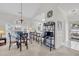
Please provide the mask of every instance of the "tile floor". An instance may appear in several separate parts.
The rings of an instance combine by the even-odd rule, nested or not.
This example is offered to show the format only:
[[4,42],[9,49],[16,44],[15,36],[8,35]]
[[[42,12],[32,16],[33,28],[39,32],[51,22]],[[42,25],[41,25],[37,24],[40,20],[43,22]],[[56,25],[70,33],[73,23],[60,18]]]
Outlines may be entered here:
[[2,46],[0,46],[0,56],[79,56],[79,51],[77,51],[64,47],[62,47],[58,49],[53,50],[53,48],[51,52],[50,51],[48,47],[42,45],[42,47],[40,43],[38,44],[37,42],[33,41],[32,45],[31,43],[29,43],[29,47],[28,51],[24,45],[22,47],[22,51],[20,53],[20,50],[16,48],[16,45],[14,43],[12,46],[10,51],[9,52],[8,45],[9,44]]

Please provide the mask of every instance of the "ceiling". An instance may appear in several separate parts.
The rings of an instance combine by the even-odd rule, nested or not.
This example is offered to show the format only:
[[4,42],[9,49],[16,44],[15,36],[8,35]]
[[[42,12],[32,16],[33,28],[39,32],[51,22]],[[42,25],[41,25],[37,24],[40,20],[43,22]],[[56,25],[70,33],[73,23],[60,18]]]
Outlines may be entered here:
[[[44,7],[48,6],[47,7],[49,6],[54,7],[54,6],[62,8],[65,12],[68,12],[73,10],[74,9],[79,9],[79,4],[78,3],[72,4],[74,3],[70,4],[66,3],[68,4],[64,3],[66,4],[62,3],[64,4],[60,3],[62,4],[58,3],[59,4],[55,3],[57,4],[51,3],[46,4],[34,3],[23,3],[23,16],[25,16],[29,18],[32,18],[35,14],[36,13],[39,11],[39,8]],[[21,4],[19,3],[0,3],[0,11],[7,12],[15,15],[19,15],[20,10],[21,8]]]
[[[5,12],[15,15],[21,15],[19,13],[21,10],[21,4],[19,3],[0,3],[0,10],[1,12]],[[28,3],[23,3],[22,6],[23,4],[22,10],[23,8],[22,12],[23,10],[23,16],[25,16],[27,18],[32,18],[38,10],[40,6],[40,4]]]
[[73,14],[77,14],[75,13],[79,14],[79,3],[61,3],[63,4],[58,4],[58,7],[62,8],[65,13],[72,15]]
[[[68,4],[67,2],[67,4],[65,3],[61,4],[63,3],[49,3],[47,4],[45,3],[46,4],[42,3],[44,4],[38,3],[23,3],[23,9],[22,7],[23,11],[22,9],[23,12],[23,16],[27,18],[25,19],[31,18],[31,19],[35,16],[42,11],[44,12],[46,9],[47,7],[49,10],[49,6],[50,8],[54,7],[52,8],[57,8],[58,7],[62,9],[62,11],[65,11],[63,12],[67,14],[71,13],[70,15],[72,15],[72,12],[75,10],[75,11],[78,10],[76,13],[79,14],[79,5],[78,3],[72,4],[74,3],[70,4],[72,3]],[[18,16],[21,8],[21,4],[19,3],[0,3],[0,10],[1,14],[2,12],[7,14],[7,13],[11,15],[11,14],[16,16],[17,14]]]

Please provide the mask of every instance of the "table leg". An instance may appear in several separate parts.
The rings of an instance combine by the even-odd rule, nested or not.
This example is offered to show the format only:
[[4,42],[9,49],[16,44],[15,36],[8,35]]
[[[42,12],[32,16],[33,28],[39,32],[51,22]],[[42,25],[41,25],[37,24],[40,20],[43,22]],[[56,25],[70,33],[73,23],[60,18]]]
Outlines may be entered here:
[[21,36],[20,38],[20,42],[19,43],[20,47],[20,51],[22,51],[21,40]]
[[27,41],[29,40],[26,39],[25,45],[28,50],[28,42]]

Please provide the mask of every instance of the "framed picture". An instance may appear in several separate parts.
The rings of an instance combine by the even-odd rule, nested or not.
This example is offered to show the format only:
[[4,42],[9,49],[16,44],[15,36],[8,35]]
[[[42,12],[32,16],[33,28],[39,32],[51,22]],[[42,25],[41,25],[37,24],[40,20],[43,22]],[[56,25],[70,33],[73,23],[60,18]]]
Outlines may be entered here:
[[49,10],[51,11],[48,11],[47,16],[47,18],[49,18],[53,16],[53,10]]

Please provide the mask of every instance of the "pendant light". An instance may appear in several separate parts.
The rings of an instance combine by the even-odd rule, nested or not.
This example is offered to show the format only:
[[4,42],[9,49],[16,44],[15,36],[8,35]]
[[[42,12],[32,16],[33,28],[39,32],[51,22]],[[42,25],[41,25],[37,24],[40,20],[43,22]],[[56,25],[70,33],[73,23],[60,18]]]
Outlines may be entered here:
[[21,4],[21,17],[20,22],[22,25],[23,22],[23,20],[22,13],[23,15],[22,10],[22,2]]
[[22,27],[22,24],[24,20],[23,21],[23,17],[22,13],[23,15],[22,10],[22,3],[20,3],[20,12],[18,12],[18,13],[20,17],[17,17],[16,22],[15,28],[17,29]]

